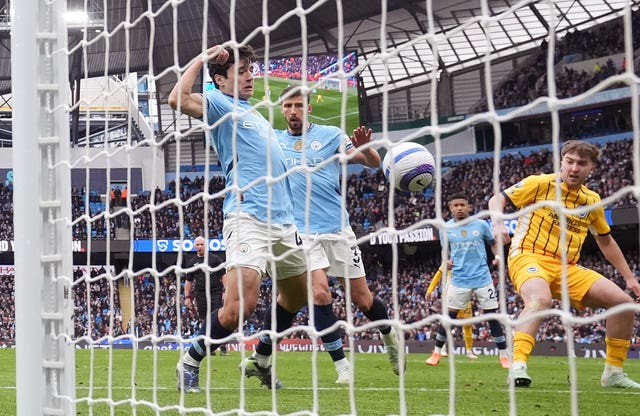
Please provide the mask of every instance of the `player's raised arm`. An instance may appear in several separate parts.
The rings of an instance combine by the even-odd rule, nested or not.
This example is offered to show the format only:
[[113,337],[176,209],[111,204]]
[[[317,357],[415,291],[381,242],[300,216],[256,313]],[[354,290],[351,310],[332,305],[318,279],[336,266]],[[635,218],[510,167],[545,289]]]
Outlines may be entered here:
[[189,66],[178,80],[170,93],[168,100],[169,105],[175,110],[195,118],[202,118],[203,114],[203,99],[202,94],[192,92],[193,85],[198,76],[202,72],[202,67],[205,61],[223,64],[227,61],[229,54],[222,46],[217,45],[210,48]]
[[370,146],[365,149],[360,149],[360,146],[370,142],[372,133],[372,129],[361,126],[354,130],[351,139],[354,147],[348,151],[348,155],[354,152],[357,152],[349,162],[353,164],[361,164],[370,167],[379,167],[381,162],[380,154]]

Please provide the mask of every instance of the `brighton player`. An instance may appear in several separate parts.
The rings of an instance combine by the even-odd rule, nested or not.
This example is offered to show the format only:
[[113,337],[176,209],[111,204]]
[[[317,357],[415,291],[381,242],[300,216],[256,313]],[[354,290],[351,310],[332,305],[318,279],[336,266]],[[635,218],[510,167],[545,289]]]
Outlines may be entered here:
[[[340,182],[341,164],[338,155],[343,151],[349,158],[349,163],[358,163],[370,167],[379,167],[380,155],[373,148],[357,149],[370,141],[371,130],[361,127],[355,130],[353,139],[349,139],[338,127],[320,125],[306,121],[305,116],[313,110],[299,87],[288,86],[280,95],[282,112],[287,124],[287,129],[279,132],[280,141],[291,176],[291,183],[296,223],[306,246],[309,250],[309,265],[312,275],[314,327],[321,332],[337,322],[332,306],[332,297],[328,283],[328,275],[338,277],[343,285],[348,285],[352,300],[368,319],[374,321],[390,319],[386,307],[380,299],[374,297],[368,287],[361,255],[355,236],[348,222],[348,215],[340,194]],[[321,336],[324,346],[332,358],[338,375],[336,383],[350,383],[353,377],[352,368],[344,353],[340,331],[336,330]],[[393,328],[385,324],[378,327],[394,373],[399,375],[398,338]],[[253,356],[262,366],[267,366],[272,350],[272,339],[267,336],[262,336]],[[267,308],[265,318],[271,313]]]
[[[445,292],[448,308],[449,317],[455,319],[460,311],[466,308],[474,292],[484,313],[493,313],[498,311],[498,298],[487,262],[487,255],[485,243],[489,244],[494,255],[494,264],[499,261],[499,249],[489,226],[487,222],[479,219],[472,220],[459,224],[468,218],[471,208],[465,195],[458,193],[451,196],[448,200],[448,206],[453,218],[446,222],[447,228],[440,231],[440,241],[448,241],[449,257],[447,266],[451,268],[451,277]],[[493,319],[488,321],[493,338],[498,348],[500,365],[504,368],[509,368],[509,358],[507,354],[506,338],[501,325],[497,320]],[[440,323],[436,337],[436,345],[432,354],[424,363],[431,366],[437,366],[441,359],[444,345],[447,339],[447,334],[444,326]]]
[[[207,126],[212,126],[207,135],[218,154],[227,185],[231,190],[226,194],[223,206],[224,217],[223,232],[226,248],[226,292],[222,307],[211,313],[209,337],[215,341],[207,347],[204,338],[206,327],[201,328],[200,337],[177,363],[178,389],[188,392],[200,392],[198,381],[200,364],[208,351],[213,351],[223,342],[217,341],[231,336],[243,318],[249,317],[257,305],[261,278],[266,272],[267,264],[274,265],[270,269],[280,295],[276,309],[278,332],[289,328],[297,311],[305,304],[307,299],[306,260],[294,220],[290,189],[287,180],[268,181],[270,178],[283,176],[287,170],[283,154],[271,124],[254,109],[248,100],[254,93],[252,66],[255,56],[251,46],[241,46],[235,50],[218,45],[209,49],[188,67],[172,90],[169,99],[171,107],[194,118],[203,118]],[[190,92],[201,71],[204,59],[209,61],[208,70],[216,88],[202,94]],[[258,374],[271,385],[271,367],[261,367],[254,362],[248,362],[245,375]],[[269,256],[269,248],[279,260],[272,262]]]
[[[561,299],[563,283],[567,284],[569,299],[574,307],[608,308],[633,302],[632,298],[613,282],[596,272],[578,265],[581,250],[588,232],[592,232],[598,246],[606,258],[624,278],[627,290],[640,297],[640,286],[613,237],[602,206],[597,206],[601,197],[583,184],[593,171],[600,152],[596,146],[585,142],[570,140],[562,146],[560,173],[533,175],[495,195],[489,200],[489,208],[492,212],[494,233],[505,241],[509,240],[507,229],[496,217],[509,204],[519,208],[538,205],[519,216],[516,230],[510,247],[508,261],[509,273],[514,286],[525,302],[514,335],[513,363],[509,378],[518,387],[528,387],[532,381],[527,372],[527,363],[535,343],[535,336],[542,320],[536,314],[552,307],[552,298]],[[605,387],[640,388],[640,384],[630,379],[622,369],[630,344],[634,319],[634,310],[623,310],[609,317],[606,323],[606,360],[600,383]],[[560,213],[551,204],[557,201],[563,210],[577,210],[566,214],[563,222]],[[563,266],[563,252],[568,263]],[[565,270],[567,279],[562,278]]]
[[[450,280],[450,272],[446,263],[436,271],[426,291],[426,299],[429,301],[435,300],[434,295],[435,289],[442,279],[443,270],[447,270],[448,277],[447,282]],[[472,325],[468,324],[463,326],[463,334],[467,359],[477,360],[478,356],[473,353],[473,340]],[[464,319],[473,317],[473,310],[471,301],[469,301],[464,309],[459,310],[456,316],[457,319]],[[447,350],[444,345],[441,349],[441,356],[444,357],[448,356]]]

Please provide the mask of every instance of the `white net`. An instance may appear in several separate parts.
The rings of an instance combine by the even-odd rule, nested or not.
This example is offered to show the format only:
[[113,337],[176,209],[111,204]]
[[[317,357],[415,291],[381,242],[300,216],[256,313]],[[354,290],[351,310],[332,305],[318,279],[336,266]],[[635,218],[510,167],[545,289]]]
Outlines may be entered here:
[[[14,142],[14,170],[28,176],[24,163],[36,152],[41,159],[32,194],[16,194],[16,310],[30,311],[30,287],[20,278],[42,275],[43,310],[15,321],[30,331],[17,335],[18,414],[158,415],[189,414],[505,414],[628,414],[638,393],[633,388],[616,391],[616,404],[598,384],[605,354],[603,320],[620,311],[636,311],[625,371],[640,380],[638,304],[629,303],[609,309],[572,310],[563,286],[561,300],[544,309],[530,368],[534,386],[526,393],[507,383],[508,370],[500,369],[485,317],[477,313],[456,323],[472,325],[474,348],[464,347],[462,330],[442,311],[448,305],[437,296],[426,300],[424,293],[441,260],[438,231],[445,231],[447,197],[465,191],[476,218],[488,219],[488,198],[529,175],[560,170],[560,146],[567,138],[579,138],[599,145],[602,159],[586,184],[598,193],[632,272],[638,274],[638,203],[640,176],[637,1],[474,2],[464,7],[436,2],[318,2],[186,1],[107,1],[16,1],[16,22],[39,27],[35,35],[21,30],[11,34],[30,41],[14,61],[14,88],[30,86],[22,67],[38,83],[16,107],[15,132],[23,133],[31,145]],[[267,217],[260,231],[273,238],[279,187],[292,173],[278,174],[267,161],[275,150],[265,152],[265,176],[237,177],[244,155],[240,138],[248,116],[267,119],[276,129],[286,129],[278,96],[290,84],[307,94],[313,111],[303,111],[302,120],[351,133],[365,119],[376,129],[370,147],[383,154],[398,141],[425,142],[437,160],[433,185],[422,194],[391,191],[380,169],[349,168],[344,144],[323,160],[302,160],[294,170],[307,173],[309,190],[313,171],[336,168],[342,204],[358,240],[370,290],[384,305],[399,339],[400,375],[392,374],[378,325],[352,304],[355,294],[330,275],[333,308],[354,373],[353,382],[337,386],[334,367],[313,324],[315,308],[304,305],[271,358],[272,369],[285,388],[268,390],[237,367],[257,346],[265,308],[277,299],[269,276],[258,283],[256,308],[241,316],[239,330],[222,340],[212,341],[212,312],[220,306],[220,293],[212,294],[213,281],[205,279],[204,303],[185,298],[189,272],[217,276],[225,268],[224,199],[229,194],[240,200],[264,185]],[[216,86],[205,68],[190,79],[188,72],[214,44],[225,44],[237,60],[241,45],[252,45],[259,56],[252,71],[253,95],[246,98],[238,66],[216,83],[231,80],[231,110],[217,119],[188,117],[184,97],[177,99],[178,112],[168,105],[174,84],[205,95]],[[503,264],[492,272],[500,297],[497,318],[505,329],[509,350],[523,305]],[[185,376],[177,361],[199,339],[209,346],[225,342],[228,352],[205,356],[199,371],[199,395],[175,389]],[[624,286],[624,277],[606,261],[588,239],[580,262]],[[425,367],[440,321],[446,325],[450,359],[435,367]],[[568,209],[552,194],[565,241],[570,220],[595,207]],[[195,237],[204,235],[207,252],[218,254],[224,264],[195,260]],[[35,391],[42,401],[29,400],[29,380],[19,378],[30,371],[44,374]],[[226,149],[210,150],[210,138],[226,128]],[[508,211],[503,218],[511,232],[524,209]],[[35,133],[24,109],[40,107]],[[309,215],[315,201],[306,196],[305,228],[318,219]],[[481,357],[473,362],[456,357],[470,351]],[[269,247],[269,261],[281,260],[281,253]],[[72,98],[65,94],[67,71],[71,82]],[[34,262],[27,249],[39,251],[39,262]],[[59,194],[71,183],[71,199]],[[303,148],[310,134],[304,132],[299,145]],[[25,209],[37,200],[40,211]],[[346,215],[340,214],[341,229],[346,228]],[[240,295],[239,305],[252,301]],[[239,185],[228,186],[225,175]],[[578,18],[573,3],[581,5]]]

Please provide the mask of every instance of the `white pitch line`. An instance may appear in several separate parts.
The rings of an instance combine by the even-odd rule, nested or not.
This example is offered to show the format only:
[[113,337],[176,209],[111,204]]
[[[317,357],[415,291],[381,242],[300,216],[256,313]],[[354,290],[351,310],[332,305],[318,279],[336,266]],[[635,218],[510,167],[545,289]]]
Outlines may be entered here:
[[[324,118],[312,115],[309,115],[309,119],[314,119],[324,121],[326,122],[327,121],[341,118],[342,116],[343,115],[339,115],[334,117]],[[353,115],[357,115],[360,113],[358,112],[352,112],[344,115],[344,117],[347,117]]]
[[[589,393],[607,395],[635,396],[640,395],[640,391],[620,390],[602,389],[602,391],[589,391]],[[132,387],[126,387],[122,386],[109,388],[105,386],[94,386],[91,388],[84,386],[77,386],[76,391],[106,391],[110,390],[114,391],[131,391]],[[516,389],[518,394],[534,393],[565,394],[570,394],[571,390],[546,390],[531,388],[526,389]],[[449,392],[450,390],[446,388],[408,387],[405,386],[404,391],[415,392]],[[143,391],[178,391],[175,387],[158,386],[156,387],[147,387],[135,386],[133,389]],[[400,388],[386,387],[359,387],[355,386],[354,391],[398,391]],[[208,389],[212,391],[237,391],[239,387],[210,386]],[[324,391],[343,391],[349,389],[346,385],[345,387],[318,387],[317,390]],[[283,390],[298,391],[313,391],[312,387],[284,387]],[[246,391],[264,390],[264,387],[250,387],[245,386]],[[0,386],[0,390],[16,390],[16,386]],[[497,392],[505,393],[509,391],[508,389],[496,389]],[[580,395],[586,391],[577,390]],[[205,385],[201,385],[201,388],[205,389]]]

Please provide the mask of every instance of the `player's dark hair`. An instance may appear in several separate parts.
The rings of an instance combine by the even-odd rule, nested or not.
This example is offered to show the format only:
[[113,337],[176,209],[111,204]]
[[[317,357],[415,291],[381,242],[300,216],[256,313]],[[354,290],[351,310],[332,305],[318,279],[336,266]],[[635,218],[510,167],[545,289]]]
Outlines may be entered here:
[[449,197],[446,202],[450,202],[457,199],[462,199],[468,202],[468,199],[466,195],[465,194],[461,192],[457,192],[449,196]]
[[561,157],[563,157],[568,153],[576,153],[581,157],[590,159],[594,163],[597,161],[600,155],[600,149],[596,145],[589,143],[577,140],[568,140],[563,144],[561,151]]
[[[208,73],[217,89],[219,84],[215,80],[215,75],[220,75],[227,79],[229,69],[235,62],[234,48],[228,47],[223,48],[228,52],[229,56],[227,62],[223,64],[213,63],[208,64]],[[250,45],[245,45],[238,48],[238,52],[239,62],[244,62],[253,63],[257,58],[257,57],[253,49]]]
[[296,97],[303,96],[302,90],[300,86],[294,85],[288,85],[288,86],[284,88],[280,94],[279,98],[282,100],[284,97],[288,98],[292,97]]

